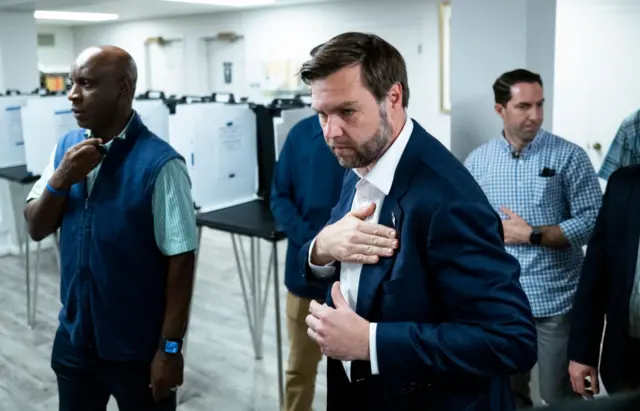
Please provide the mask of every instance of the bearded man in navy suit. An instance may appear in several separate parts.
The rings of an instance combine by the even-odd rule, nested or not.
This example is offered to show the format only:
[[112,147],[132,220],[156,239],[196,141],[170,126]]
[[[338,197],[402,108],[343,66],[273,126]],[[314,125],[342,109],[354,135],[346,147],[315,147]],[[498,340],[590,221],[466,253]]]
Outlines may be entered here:
[[342,166],[353,170],[345,174],[341,196],[326,227],[300,250],[301,273],[309,280],[333,283],[326,305],[312,302],[307,320],[309,335],[329,358],[327,411],[357,410],[374,411],[501,411],[514,409],[508,376],[531,369],[536,361],[536,333],[529,303],[519,284],[519,263],[504,250],[501,220],[464,166],[442,145],[406,114],[409,98],[406,64],[396,48],[374,34],[344,33],[322,45],[300,71],[302,79],[312,87],[312,106],[318,113],[325,139]]

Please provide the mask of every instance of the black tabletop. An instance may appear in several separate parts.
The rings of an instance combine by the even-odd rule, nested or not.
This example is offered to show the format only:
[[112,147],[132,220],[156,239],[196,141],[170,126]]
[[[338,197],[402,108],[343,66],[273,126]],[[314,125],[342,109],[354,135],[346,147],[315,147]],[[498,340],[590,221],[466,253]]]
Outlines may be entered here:
[[39,175],[35,175],[27,171],[26,165],[21,165],[19,166],[0,168],[0,179],[2,179],[17,183],[26,185],[37,181],[40,177]]
[[197,225],[234,234],[256,237],[271,241],[279,241],[286,238],[284,233],[276,229],[276,224],[267,202],[263,200],[254,200],[254,201],[231,207],[210,212],[198,214],[196,219]]

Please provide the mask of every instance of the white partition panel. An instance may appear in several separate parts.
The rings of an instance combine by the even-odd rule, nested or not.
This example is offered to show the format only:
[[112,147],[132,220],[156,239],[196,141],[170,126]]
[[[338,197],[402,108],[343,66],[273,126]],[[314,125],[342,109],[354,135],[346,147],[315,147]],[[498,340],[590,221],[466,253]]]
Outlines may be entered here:
[[277,161],[286,140],[286,138],[291,129],[300,121],[310,116],[315,114],[315,111],[309,107],[304,107],[300,108],[282,109],[280,117],[274,117],[275,156]]
[[62,136],[74,129],[78,128],[77,123],[70,109],[70,103],[66,96],[54,96],[29,99],[27,105],[22,108],[21,113],[27,171],[36,174],[41,174],[48,163],[54,148]]
[[170,116],[169,109],[165,103],[161,100],[134,100],[133,107],[137,112],[141,118],[142,121],[147,127],[150,130],[162,139],[168,142],[169,140],[169,118]]
[[9,96],[7,97],[0,97],[0,167],[9,167],[23,165],[26,163],[21,110],[27,104],[28,96]]
[[258,184],[257,143],[256,116],[254,112],[246,105],[230,105],[214,103],[177,105],[176,114],[171,117],[170,143],[186,158],[192,181],[194,202],[205,212],[240,204],[256,199]]

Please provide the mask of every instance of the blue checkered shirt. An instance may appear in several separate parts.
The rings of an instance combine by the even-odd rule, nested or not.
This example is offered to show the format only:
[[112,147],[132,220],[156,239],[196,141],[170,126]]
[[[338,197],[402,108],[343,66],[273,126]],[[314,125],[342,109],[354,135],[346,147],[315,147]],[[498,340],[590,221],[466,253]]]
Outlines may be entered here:
[[619,168],[632,165],[640,164],[640,109],[623,120],[612,142],[599,171],[599,176],[607,181],[611,174]]
[[[584,255],[582,248],[589,241],[602,200],[602,191],[594,168],[585,151],[576,145],[545,131],[541,130],[530,144],[515,159],[512,153],[513,149],[504,137],[488,142],[471,153],[465,164],[484,191],[495,210],[506,218],[499,208],[507,207],[534,227],[559,225],[571,246],[567,249],[555,249],[532,245],[506,246],[507,251],[517,259],[521,266],[520,282],[530,302],[534,317],[541,318],[564,314],[570,311],[577,286]],[[556,171],[554,175],[545,177],[540,174],[544,168]]]

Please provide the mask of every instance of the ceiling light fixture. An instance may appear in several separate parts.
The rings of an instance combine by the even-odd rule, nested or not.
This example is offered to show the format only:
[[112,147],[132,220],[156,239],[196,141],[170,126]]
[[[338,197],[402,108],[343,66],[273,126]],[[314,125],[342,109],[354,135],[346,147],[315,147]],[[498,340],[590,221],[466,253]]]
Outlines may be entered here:
[[114,20],[118,19],[118,14],[100,13],[77,12],[57,11],[52,11],[36,10],[34,13],[34,18],[40,20],[54,20],[77,21],[94,22]]
[[178,2],[196,4],[200,4],[217,6],[240,7],[246,7],[259,6],[271,4],[275,3],[276,0],[164,0],[167,1]]

